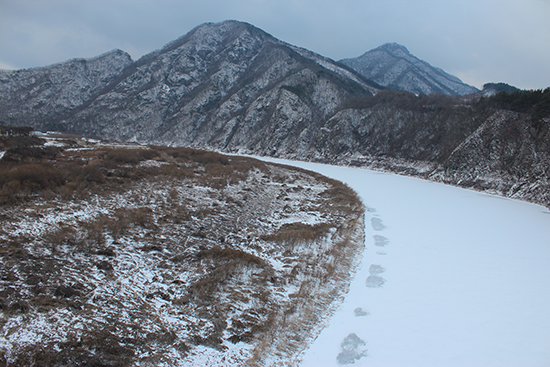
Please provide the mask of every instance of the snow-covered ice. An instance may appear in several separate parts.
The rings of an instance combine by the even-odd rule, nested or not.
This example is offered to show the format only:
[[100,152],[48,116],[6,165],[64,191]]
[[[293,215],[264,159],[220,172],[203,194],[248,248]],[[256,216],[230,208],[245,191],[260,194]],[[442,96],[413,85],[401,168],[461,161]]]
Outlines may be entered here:
[[366,246],[361,267],[357,272],[342,306],[331,318],[328,325],[303,356],[302,367],[340,366],[349,364],[363,366],[550,366],[550,212],[544,207],[413,178],[359,169],[268,159],[309,169],[345,182],[359,193],[368,209],[366,215]]

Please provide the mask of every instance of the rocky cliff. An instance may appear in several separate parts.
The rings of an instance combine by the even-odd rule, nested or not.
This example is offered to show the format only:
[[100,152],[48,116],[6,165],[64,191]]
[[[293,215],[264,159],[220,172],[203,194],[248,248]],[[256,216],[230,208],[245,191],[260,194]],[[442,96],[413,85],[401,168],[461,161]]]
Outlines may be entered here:
[[329,120],[325,126],[326,135],[316,139],[307,159],[338,164],[348,164],[415,176],[519,199],[531,201],[550,206],[550,115],[547,110],[550,105],[550,87],[542,93],[546,98],[547,114],[541,119],[533,118],[538,114],[517,111],[491,106],[485,100],[466,103],[446,98],[434,105],[429,102],[427,97],[417,97],[417,105],[407,105],[394,101],[388,102],[382,101],[372,106],[344,109]]

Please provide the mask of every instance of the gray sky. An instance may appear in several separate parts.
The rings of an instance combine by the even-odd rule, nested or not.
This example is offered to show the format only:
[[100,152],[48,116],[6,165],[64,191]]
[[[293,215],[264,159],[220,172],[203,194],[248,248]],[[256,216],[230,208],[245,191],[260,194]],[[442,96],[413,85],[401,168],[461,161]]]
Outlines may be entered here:
[[480,89],[485,82],[504,82],[526,89],[542,89],[550,86],[550,0],[177,0],[0,0],[0,68],[13,69],[42,66],[77,57],[92,57],[116,48],[126,51],[135,59],[183,35],[201,23],[234,19],[248,22],[284,41],[313,51],[336,60],[357,56],[386,42],[397,42],[407,47],[412,54]]

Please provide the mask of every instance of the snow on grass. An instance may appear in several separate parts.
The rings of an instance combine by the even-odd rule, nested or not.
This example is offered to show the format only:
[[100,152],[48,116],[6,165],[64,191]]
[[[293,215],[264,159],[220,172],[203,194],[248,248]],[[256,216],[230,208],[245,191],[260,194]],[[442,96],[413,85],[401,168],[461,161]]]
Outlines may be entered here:
[[[240,162],[246,173],[235,178],[235,170],[223,165],[205,166],[184,176],[147,176],[145,170],[165,165],[137,165],[126,172],[141,175],[141,180],[125,180],[124,186],[99,187],[93,192],[84,192],[76,199],[34,196],[18,205],[2,206],[0,239],[6,246],[0,254],[6,260],[0,270],[2,287],[0,350],[8,365],[33,364],[36,358],[49,358],[45,364],[70,364],[71,358],[97,359],[110,363],[135,363],[158,365],[198,365],[205,366],[282,363],[290,365],[320,330],[320,321],[335,308],[349,284],[349,275],[363,246],[363,207],[352,192],[336,182],[284,167]],[[110,172],[116,179],[117,170]]]

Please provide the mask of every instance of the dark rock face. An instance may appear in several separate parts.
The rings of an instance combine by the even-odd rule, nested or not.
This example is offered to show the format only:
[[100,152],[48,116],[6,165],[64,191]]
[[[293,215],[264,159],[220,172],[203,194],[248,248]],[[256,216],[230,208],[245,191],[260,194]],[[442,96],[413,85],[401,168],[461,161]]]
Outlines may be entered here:
[[403,46],[396,43],[387,43],[358,57],[340,60],[340,62],[352,68],[365,77],[372,80],[385,87],[396,90],[402,90],[417,94],[467,95],[478,91],[477,89],[464,83],[459,79],[415,57]]
[[497,111],[489,117],[453,151],[444,163],[445,175],[439,175],[444,182],[459,183],[466,187],[472,187],[510,197],[533,201],[550,207],[550,119],[548,115],[542,122],[534,123],[529,115],[508,111]]
[[513,112],[500,107],[476,102],[480,95],[453,97],[444,94],[460,95],[473,93],[476,89],[414,57],[402,46],[394,44],[385,45],[358,58],[375,60],[386,67],[371,67],[377,83],[402,89],[408,88],[419,96],[402,91],[384,90],[346,66],[304,49],[287,44],[246,23],[227,21],[221,23],[203,24],[177,40],[135,61],[122,51],[115,51],[87,60],[74,60],[47,67],[0,73],[0,124],[33,127],[38,130],[67,131],[117,140],[193,147],[237,153],[273,156],[339,164],[351,164],[398,172],[479,189],[550,205],[550,177],[549,134],[550,116],[538,116],[535,122],[531,113]]
[[534,122],[530,114],[504,110],[482,108],[476,105],[458,103],[435,111],[400,107],[387,103],[381,103],[374,106],[360,109],[344,109],[328,120],[323,129],[323,133],[317,136],[307,159],[336,164],[348,164],[386,170],[480,190],[550,206],[550,116]]

